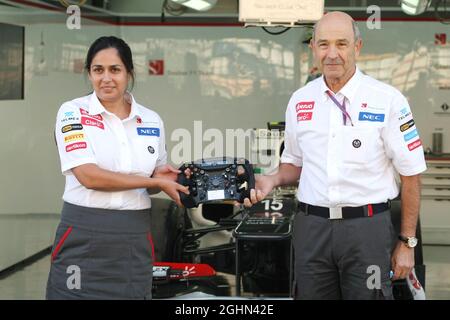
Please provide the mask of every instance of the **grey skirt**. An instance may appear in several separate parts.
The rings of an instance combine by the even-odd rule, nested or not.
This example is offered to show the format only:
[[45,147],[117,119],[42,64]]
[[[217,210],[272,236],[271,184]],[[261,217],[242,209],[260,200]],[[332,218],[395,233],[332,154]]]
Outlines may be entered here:
[[152,281],[152,269],[154,253],[154,248],[150,228],[150,209],[142,210],[111,210],[85,207],[64,203],[62,211],[61,221],[57,229],[51,256],[51,266],[47,284],[46,299],[151,299]]

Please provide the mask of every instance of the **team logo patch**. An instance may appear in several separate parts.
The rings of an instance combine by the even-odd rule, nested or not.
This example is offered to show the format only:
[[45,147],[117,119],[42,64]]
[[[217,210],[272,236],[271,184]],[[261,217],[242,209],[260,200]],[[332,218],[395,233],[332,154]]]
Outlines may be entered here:
[[409,144],[408,143],[408,147],[409,151],[411,151],[417,148],[422,145],[420,140],[421,139],[417,140]]
[[63,127],[62,127],[61,131],[63,132],[61,133],[65,133],[75,130],[82,130],[83,128],[82,124],[78,123],[79,124],[73,124],[67,125]]
[[383,114],[371,113],[365,112],[361,112],[360,111],[358,120],[361,121],[380,122],[384,122],[385,115]]
[[74,143],[66,146],[65,150],[67,151],[65,152],[70,152],[79,149],[86,149],[87,147],[87,146],[86,142],[77,142],[79,143]]
[[406,114],[399,117],[398,120],[400,121],[406,118],[411,115],[411,111],[407,113]]
[[315,102],[313,101],[309,101],[311,102],[300,102],[296,104],[296,111],[297,113],[302,110],[312,110],[314,107]]
[[79,141],[84,140],[84,134],[82,133],[78,133],[80,134],[73,134],[65,137],[64,140],[65,143],[69,143],[75,141]]
[[103,130],[104,130],[104,124],[101,122],[95,119],[90,118],[86,117],[82,117],[81,120],[81,122],[83,125],[97,127]]
[[404,134],[404,138],[405,142],[410,140],[413,139],[413,138],[418,136],[418,134],[417,129],[414,129],[414,130],[405,135]]
[[298,113],[297,114],[297,119],[298,123],[300,121],[310,121],[312,118],[313,113],[311,112],[300,112]]
[[81,108],[80,107],[80,112],[82,115],[90,117],[100,121],[103,121],[103,117],[100,115],[92,115],[90,114],[85,110]]
[[158,128],[146,127],[142,127],[144,128],[137,128],[137,133],[138,135],[151,136],[155,136],[159,137],[160,135],[160,129]]
[[401,109],[400,112],[401,115],[405,115],[409,113],[410,112],[409,108],[405,107]]
[[354,139],[356,140],[353,140],[352,144],[354,148],[359,148],[361,145],[361,141],[358,139]]
[[400,126],[400,131],[403,132],[409,129],[415,125],[415,123],[413,119],[409,120],[409,121],[405,123]]
[[69,117],[65,117],[61,119],[61,123],[67,122],[70,121],[78,121],[80,120],[79,117],[75,117],[71,116]]
[[152,154],[156,153],[155,152],[155,149],[151,146],[148,146],[148,151]]

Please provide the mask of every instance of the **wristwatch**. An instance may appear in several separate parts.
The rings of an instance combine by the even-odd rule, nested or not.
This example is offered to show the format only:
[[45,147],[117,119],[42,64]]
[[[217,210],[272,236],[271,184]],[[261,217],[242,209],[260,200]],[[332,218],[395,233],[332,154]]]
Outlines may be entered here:
[[418,239],[415,237],[406,237],[402,235],[399,235],[398,239],[405,243],[405,245],[409,248],[415,248],[418,243]]

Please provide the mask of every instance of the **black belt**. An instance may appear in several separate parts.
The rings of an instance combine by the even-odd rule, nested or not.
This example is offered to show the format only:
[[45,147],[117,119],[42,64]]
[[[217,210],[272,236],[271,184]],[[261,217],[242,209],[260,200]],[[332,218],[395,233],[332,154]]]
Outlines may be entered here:
[[[330,208],[311,205],[301,202],[300,201],[299,206],[300,210],[304,212],[308,215],[314,215],[330,219],[346,219],[362,217],[370,217],[375,214],[380,213],[386,211],[390,208],[390,202],[366,205],[358,207],[345,207],[339,208],[336,213],[336,209],[331,209],[332,212],[330,214]],[[339,214],[342,213],[342,216]]]

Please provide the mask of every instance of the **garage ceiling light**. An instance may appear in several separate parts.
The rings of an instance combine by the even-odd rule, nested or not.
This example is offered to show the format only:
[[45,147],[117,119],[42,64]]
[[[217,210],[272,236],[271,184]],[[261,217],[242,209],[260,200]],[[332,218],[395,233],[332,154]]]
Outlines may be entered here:
[[217,2],[217,0],[170,0],[174,3],[175,3],[188,7],[197,11],[206,11],[212,8]]
[[421,14],[426,11],[431,2],[430,0],[402,0],[401,3],[401,8],[403,12],[409,15],[417,15]]

